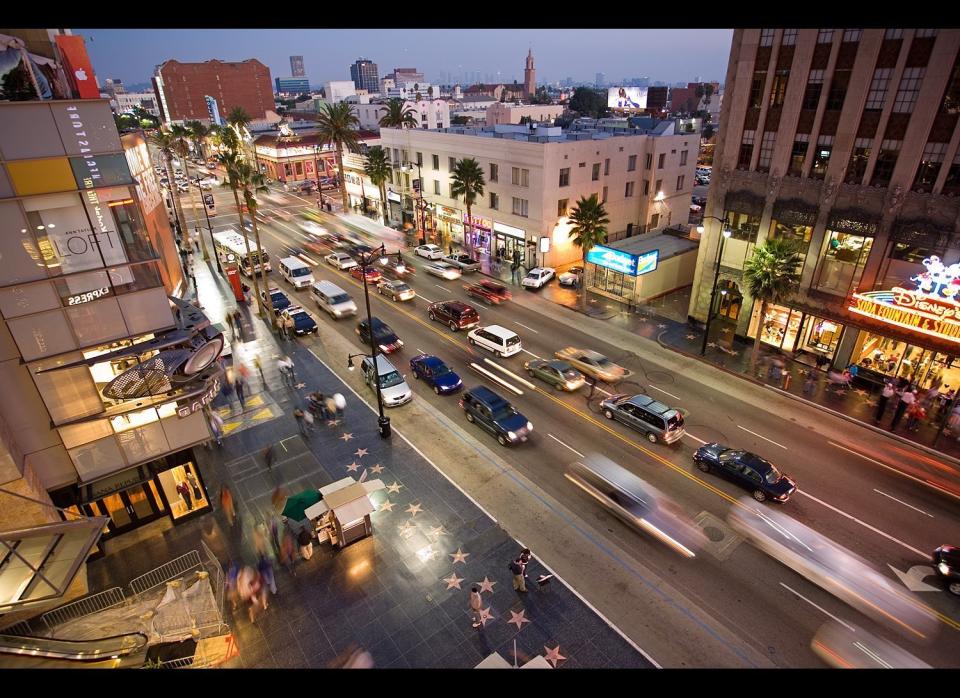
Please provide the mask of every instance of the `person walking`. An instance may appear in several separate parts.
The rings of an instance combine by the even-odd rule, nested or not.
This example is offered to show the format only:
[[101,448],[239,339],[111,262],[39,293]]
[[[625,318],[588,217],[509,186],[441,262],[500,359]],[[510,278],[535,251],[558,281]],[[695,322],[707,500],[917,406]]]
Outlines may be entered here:
[[217,411],[210,409],[208,412],[208,420],[210,427],[218,446],[222,446],[222,441],[224,422],[222,418]]
[[263,452],[263,456],[267,466],[268,470],[272,471],[272,467],[275,457],[274,447],[272,443],[265,448]]
[[281,338],[284,339],[288,339],[286,326],[285,319],[281,317],[277,323],[278,330]]
[[817,378],[815,374],[812,370],[807,370],[806,376],[802,390],[803,394],[809,397],[812,397],[817,387]]
[[263,390],[268,390],[267,386],[262,368],[262,364],[260,359],[259,354],[255,354],[253,358],[253,363],[259,375],[262,384]]
[[886,410],[890,398],[894,397],[896,392],[893,385],[890,381],[885,381],[883,390],[878,400],[878,405],[874,420],[875,424],[879,424]]
[[513,586],[514,590],[525,593],[527,592],[524,576],[524,563],[521,562],[521,558],[517,558],[511,562],[508,566],[513,575]]
[[227,520],[231,528],[235,526],[236,520],[236,511],[232,492],[227,485],[222,485],[220,495],[221,506],[227,518]]
[[265,592],[268,588],[271,594],[276,595],[277,591],[275,576],[272,564],[267,556],[261,554],[259,558],[257,569],[264,582],[264,593],[262,597],[264,610],[268,607],[266,601],[267,597]]
[[300,547],[300,553],[304,560],[308,560],[311,559],[313,553],[312,538],[313,538],[310,532],[305,528],[303,528],[298,535],[297,541]]
[[245,409],[244,388],[245,382],[242,376],[238,373],[235,378],[234,388],[238,399],[241,405],[241,410]]
[[482,599],[477,586],[472,586],[469,596],[469,606],[473,622],[471,627],[479,629],[482,628],[481,616],[482,604]]
[[907,420],[906,429],[909,431],[917,431],[922,421],[926,416],[926,409],[920,401],[916,401],[908,407],[906,412]]
[[916,395],[909,387],[905,388],[897,405],[892,422],[889,429],[891,432],[894,431],[901,420],[905,412],[916,400]]
[[333,398],[335,405],[336,419],[340,420],[343,418],[345,411],[346,403],[345,399],[343,395],[339,393],[334,393]]
[[303,421],[308,435],[313,432],[314,428],[314,423],[315,419],[312,413],[308,412],[303,412]]
[[324,410],[326,414],[326,419],[331,420],[335,420],[339,419],[338,415],[337,404],[335,395],[331,395],[326,397],[324,401]]
[[284,332],[287,339],[290,340],[294,339],[296,335],[295,327],[295,323],[292,317],[288,315],[283,317],[282,321],[284,328]]
[[231,603],[233,612],[237,610],[239,603],[238,580],[240,572],[240,568],[238,564],[235,560],[231,560],[227,568],[225,584],[227,596]]
[[306,428],[304,423],[305,415],[304,411],[298,407],[294,410],[293,414],[297,422],[299,432],[303,436],[307,436]]
[[593,397],[596,387],[597,379],[593,376],[588,376],[587,381],[590,387],[589,394],[588,392],[587,398],[588,402]]

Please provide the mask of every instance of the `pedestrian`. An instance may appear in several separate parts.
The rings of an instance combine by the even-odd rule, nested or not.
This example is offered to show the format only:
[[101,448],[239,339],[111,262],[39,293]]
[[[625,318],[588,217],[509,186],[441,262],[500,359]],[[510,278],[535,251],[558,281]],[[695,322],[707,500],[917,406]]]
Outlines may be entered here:
[[298,541],[301,556],[306,560],[312,559],[313,550],[312,541],[313,537],[307,528],[302,528],[298,536],[297,543]]
[[939,386],[935,385],[926,391],[923,397],[921,398],[920,403],[925,409],[929,409],[939,394]]
[[193,251],[188,251],[187,256],[188,264],[191,268],[192,267],[194,262],[194,255]]
[[289,338],[287,336],[286,326],[284,318],[280,318],[277,323],[277,327],[281,338],[285,339]]
[[240,568],[238,564],[235,560],[230,560],[226,574],[226,585],[227,597],[230,601],[232,605],[232,610],[236,612],[240,599],[238,589],[238,580],[240,572]]
[[222,418],[217,411],[209,410],[208,413],[208,419],[210,427],[218,446],[222,446],[222,441],[224,422]]
[[261,521],[255,525],[252,534],[252,541],[256,552],[261,557],[267,554],[268,548],[268,532],[265,524]]
[[235,377],[234,388],[238,399],[241,405],[241,410],[245,409],[244,388],[244,382],[243,377],[238,374]]
[[287,315],[282,318],[282,322],[284,327],[284,334],[287,339],[294,339],[296,335],[295,328],[295,322],[291,316]]
[[812,397],[816,389],[817,383],[816,376],[813,371],[807,371],[806,376],[802,390],[803,394]]
[[471,615],[473,620],[472,627],[478,629],[482,627],[481,619],[482,599],[477,586],[473,586],[469,595],[469,606],[471,611]]
[[337,404],[335,396],[331,395],[326,397],[323,404],[325,409],[326,417],[329,420],[335,420],[339,419],[338,415]]
[[947,429],[951,436],[956,436],[960,441],[960,403],[957,403],[953,408],[947,422]]
[[274,447],[272,443],[265,448],[263,452],[263,456],[267,466],[268,470],[272,470],[272,466],[275,458]]
[[322,393],[316,391],[309,394],[307,398],[307,410],[317,418],[324,419],[326,418],[326,413],[324,403],[324,397]]
[[253,362],[256,369],[260,377],[262,384],[264,390],[267,390],[267,387],[265,379],[262,368],[262,364],[258,353],[253,358]]
[[281,371],[281,374],[284,378],[291,386],[295,384],[296,378],[294,368],[294,364],[292,360],[289,356],[284,355],[283,357],[278,360],[278,367]]
[[524,564],[522,563],[520,557],[510,562],[508,566],[513,575],[513,588],[517,591],[525,593],[527,592],[524,576]]
[[200,253],[200,246],[198,241],[195,237],[192,241],[195,249],[198,254]]
[[230,489],[226,484],[221,487],[220,499],[222,508],[227,518],[229,524],[232,528],[236,522],[236,513],[234,501],[232,493]]
[[596,388],[597,378],[591,375],[587,377],[587,381],[590,387],[589,394],[588,392],[587,398],[588,402],[593,396]]
[[293,414],[296,420],[298,427],[298,429],[302,436],[307,436],[307,433],[304,422],[304,411],[298,407],[294,410]]
[[332,396],[335,403],[336,419],[342,419],[344,415],[346,404],[345,398],[341,393],[336,393]]
[[260,595],[262,587],[262,581],[259,574],[256,569],[248,565],[243,568],[240,573],[238,579],[238,592],[241,600],[249,604],[248,612],[251,623],[255,622],[257,608],[260,604]]
[[309,412],[303,412],[303,419],[308,435],[313,432],[315,419],[313,415]]
[[[275,576],[272,564],[267,556],[261,555],[258,562],[258,570],[265,583],[264,585],[265,591],[268,587],[271,594],[276,595],[277,591]],[[266,596],[264,593],[264,608],[266,608]]]
[[906,410],[915,402],[916,398],[915,394],[908,388],[904,390],[898,403],[889,430],[894,431],[902,418]]
[[895,394],[895,389],[891,381],[885,381],[883,390],[878,400],[878,405],[874,420],[875,424],[879,424],[886,410],[889,401]]
[[920,424],[926,416],[926,410],[920,401],[916,401],[908,407],[906,412],[907,420],[906,429],[909,431],[917,431]]
[[288,572],[295,574],[294,565],[296,557],[296,545],[293,534],[285,527],[281,537],[280,548],[280,559],[281,563]]

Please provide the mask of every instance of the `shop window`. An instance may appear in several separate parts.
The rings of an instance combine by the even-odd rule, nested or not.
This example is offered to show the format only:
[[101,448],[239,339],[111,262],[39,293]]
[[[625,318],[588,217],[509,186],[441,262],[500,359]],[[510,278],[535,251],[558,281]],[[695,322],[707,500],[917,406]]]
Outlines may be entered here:
[[819,290],[837,295],[846,296],[856,287],[859,282],[873,243],[873,238],[842,232],[828,230],[824,244],[824,249],[817,286]]
[[836,349],[842,330],[843,326],[828,319],[812,316],[808,316],[804,324],[801,341],[798,347],[804,350],[816,352],[831,356]]
[[746,241],[752,243],[756,242],[759,229],[760,216],[731,210],[726,210],[724,216],[727,226],[731,231],[731,238]]
[[758,319],[762,303],[755,301],[755,317],[753,318],[751,335],[756,336],[756,325],[760,324],[760,337],[762,342],[788,351],[792,351],[800,331],[803,313],[797,310],[793,310],[788,307],[767,303],[766,312],[761,324]]
[[[907,344],[876,334],[865,331],[861,331],[851,356],[851,361],[859,366],[866,368],[885,377],[896,378],[901,375],[905,354],[913,353]],[[907,358],[906,374],[908,378],[911,371],[911,360]]]
[[872,139],[862,138],[857,138],[851,153],[851,157],[847,171],[845,175],[845,182],[851,184],[860,184],[863,180],[869,160],[872,143]]
[[198,472],[194,463],[189,461],[183,464],[161,472],[157,476],[166,499],[170,506],[170,513],[175,520],[180,518],[198,509],[207,507],[210,503],[198,476]]
[[724,279],[719,282],[717,288],[718,302],[717,315],[728,319],[733,322],[737,322],[742,306],[743,298],[738,286],[736,283],[730,280]]
[[793,241],[802,260],[806,258],[813,229],[810,225],[782,223],[774,219],[771,222],[769,237],[776,239],[782,239]]

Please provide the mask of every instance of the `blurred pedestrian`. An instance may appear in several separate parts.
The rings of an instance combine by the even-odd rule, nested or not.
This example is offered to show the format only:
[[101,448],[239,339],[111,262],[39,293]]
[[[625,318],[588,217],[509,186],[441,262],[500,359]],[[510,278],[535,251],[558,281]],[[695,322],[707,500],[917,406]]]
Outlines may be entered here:
[[[273,566],[268,557],[261,555],[258,562],[258,571],[264,581],[265,590],[268,588],[271,594],[276,595],[277,590]],[[264,602],[267,596],[264,593]],[[266,608],[266,602],[263,607]]]
[[591,400],[593,396],[596,388],[597,378],[591,375],[587,377],[587,381],[590,387],[589,392],[587,396],[587,400]]
[[947,429],[952,436],[956,436],[960,441],[960,403],[957,403],[953,408],[947,422]]
[[897,405],[892,422],[889,428],[890,431],[894,431],[901,420],[905,412],[916,400],[916,396],[910,389],[905,389],[902,394],[900,400]]
[[926,415],[926,410],[920,401],[915,401],[908,407],[906,412],[907,418],[906,429],[909,431],[917,431],[919,427]]
[[323,402],[327,420],[337,420],[337,403],[334,395],[326,397]]
[[287,332],[287,326],[286,328],[285,318],[282,317],[277,320],[277,326],[280,336],[284,339],[288,339]]
[[288,490],[283,486],[277,486],[271,496],[271,501],[273,506],[276,511],[280,511],[282,510],[289,495]]
[[285,527],[281,535],[280,548],[280,553],[279,558],[281,563],[288,572],[295,574],[294,564],[296,560],[296,543],[292,533]]
[[236,561],[231,560],[227,570],[225,584],[227,596],[232,605],[232,610],[236,611],[240,600],[238,590],[238,579],[240,571],[240,567]]
[[284,315],[281,319],[284,329],[284,333],[286,338],[291,340],[295,338],[296,334],[295,329],[295,322],[290,315]]
[[262,368],[262,364],[260,359],[259,354],[255,354],[253,358],[253,363],[260,377],[263,388],[266,391],[267,387],[264,375]]
[[812,397],[816,390],[817,384],[817,379],[815,373],[811,370],[807,370],[806,376],[802,390],[803,394],[809,397]]
[[268,553],[268,531],[265,524],[261,521],[254,526],[252,534],[252,540],[254,548],[258,555],[263,556]]
[[338,419],[342,419],[344,415],[346,405],[346,401],[343,395],[339,393],[335,393],[333,397],[335,403],[336,417]]
[[272,467],[275,457],[274,447],[272,443],[265,448],[263,452],[263,456],[267,466],[268,470],[272,471]]
[[222,440],[224,425],[224,421],[217,411],[210,409],[208,412],[208,420],[210,427],[218,446],[222,446]]
[[241,405],[241,410],[245,409],[244,388],[245,382],[242,376],[238,374],[235,378],[234,388],[238,399]]
[[304,422],[304,411],[298,407],[294,410],[293,414],[296,420],[300,434],[303,436],[307,436],[307,431]]
[[300,547],[300,553],[303,559],[307,560],[311,559],[313,552],[313,548],[312,541],[313,537],[307,528],[302,528],[298,536],[297,541]]
[[481,619],[482,599],[477,586],[473,586],[469,595],[469,605],[473,622],[471,626],[478,629],[482,627]]
[[303,421],[308,435],[313,432],[315,419],[312,413],[308,412],[303,412]]
[[890,399],[895,396],[895,389],[891,381],[885,381],[883,389],[879,398],[877,410],[875,414],[874,423],[879,424],[885,412]]
[[236,511],[232,492],[227,485],[222,485],[220,495],[221,506],[227,518],[229,524],[232,528],[236,522]]

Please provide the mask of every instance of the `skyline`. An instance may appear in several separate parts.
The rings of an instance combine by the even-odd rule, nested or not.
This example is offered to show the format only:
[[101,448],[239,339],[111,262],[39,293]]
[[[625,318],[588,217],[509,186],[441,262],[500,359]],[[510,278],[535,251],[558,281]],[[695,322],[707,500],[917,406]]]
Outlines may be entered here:
[[[252,29],[209,30],[175,29],[77,29],[72,32],[84,36],[98,79],[119,78],[125,84],[149,82],[156,65],[171,59],[194,63],[214,59],[234,61],[256,58],[270,68],[271,78],[290,76],[289,55],[303,55],[306,73],[312,85],[350,79],[349,66],[360,57],[376,62],[380,78],[398,67],[416,67],[432,83],[440,82],[442,75],[478,74],[481,82],[488,76],[498,82],[522,82],[524,62],[528,49],[533,50],[538,84],[554,83],[569,77],[576,81],[593,83],[596,73],[604,73],[611,85],[623,79],[643,76],[668,83],[702,80],[724,82],[733,29],[584,30],[562,29],[355,30],[351,29],[256,30]],[[472,48],[467,58],[463,48],[484,46],[487,56],[480,59]],[[696,47],[678,54],[676,46]],[[405,47],[395,39],[402,34]]]

